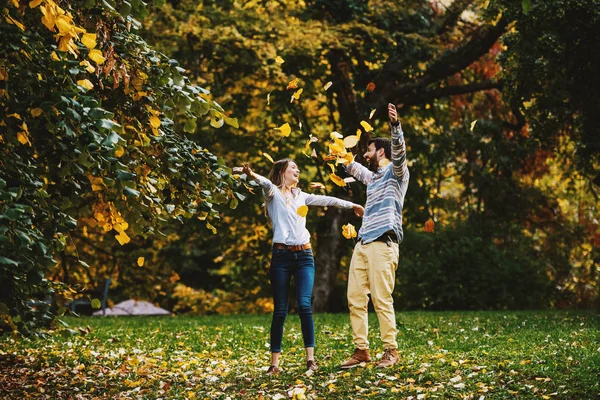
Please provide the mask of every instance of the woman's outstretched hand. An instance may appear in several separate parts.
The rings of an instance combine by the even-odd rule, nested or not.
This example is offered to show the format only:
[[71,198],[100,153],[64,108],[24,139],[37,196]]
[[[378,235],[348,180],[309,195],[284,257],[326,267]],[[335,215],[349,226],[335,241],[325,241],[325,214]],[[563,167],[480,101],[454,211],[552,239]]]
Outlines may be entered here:
[[253,179],[255,178],[254,174],[248,163],[244,163],[242,167],[235,167],[231,170],[235,173],[242,173],[246,174],[248,178]]
[[353,208],[354,212],[358,217],[362,218],[364,214],[364,209],[361,205],[355,204],[354,204],[352,208]]

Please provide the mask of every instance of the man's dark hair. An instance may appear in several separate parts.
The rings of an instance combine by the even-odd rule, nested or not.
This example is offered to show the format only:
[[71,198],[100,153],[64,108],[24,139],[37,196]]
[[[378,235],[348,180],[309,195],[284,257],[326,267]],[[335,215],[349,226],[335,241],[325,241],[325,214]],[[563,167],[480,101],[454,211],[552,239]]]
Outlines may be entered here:
[[376,144],[375,145],[375,149],[378,150],[382,148],[384,149],[385,155],[387,159],[391,160],[391,140],[386,138],[378,137],[369,140],[368,145],[372,143]]

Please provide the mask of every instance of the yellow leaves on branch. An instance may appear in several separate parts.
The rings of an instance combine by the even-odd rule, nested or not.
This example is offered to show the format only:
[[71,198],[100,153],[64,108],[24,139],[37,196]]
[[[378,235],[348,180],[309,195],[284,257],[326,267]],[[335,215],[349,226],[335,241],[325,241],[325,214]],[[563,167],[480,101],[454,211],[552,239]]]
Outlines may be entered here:
[[297,214],[302,217],[306,217],[306,216],[308,212],[308,206],[304,205],[303,205],[299,207],[298,208],[296,211]]
[[87,72],[90,73],[91,73],[95,72],[95,68],[88,62],[90,61],[84,60],[79,63],[80,66],[84,66]]
[[25,26],[20,22],[15,19],[6,12],[5,17],[5,21],[8,23],[16,26],[23,31],[25,30]]
[[90,90],[94,88],[94,86],[88,79],[84,79],[82,80],[78,80],[77,83],[79,86],[83,87],[87,90]]
[[351,239],[356,237],[357,235],[357,233],[355,227],[351,224],[349,223],[343,226],[342,227],[342,235],[347,239]]
[[103,64],[105,60],[105,59],[103,56],[101,51],[96,49],[91,49],[88,55],[88,56],[91,60],[95,62],[99,65]]
[[[128,229],[129,225],[123,218],[121,214],[114,206],[111,202],[107,203],[100,201],[92,205],[93,219],[88,220],[88,224],[93,228],[97,226],[107,233],[114,229],[118,234],[115,235],[115,239],[119,242],[120,245],[124,245],[130,242],[131,238],[127,235],[126,230]],[[98,183],[98,180],[102,181],[102,178],[94,177],[90,175],[88,178],[94,187],[94,183]]]
[[96,34],[84,33],[81,40],[82,44],[91,50],[95,48],[97,44],[96,41]]

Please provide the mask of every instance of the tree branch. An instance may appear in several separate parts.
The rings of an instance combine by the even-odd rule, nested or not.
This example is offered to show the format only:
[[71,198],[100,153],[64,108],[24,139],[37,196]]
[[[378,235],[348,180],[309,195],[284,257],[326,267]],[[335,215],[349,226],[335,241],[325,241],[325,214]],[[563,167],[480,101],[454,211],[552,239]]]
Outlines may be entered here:
[[447,32],[456,25],[460,17],[467,7],[472,4],[474,0],[455,0],[449,7],[446,12],[444,16],[445,17],[438,29],[436,33],[439,35],[441,35]]
[[502,86],[501,82],[493,80],[489,80],[462,85],[458,85],[426,89],[418,93],[414,96],[410,97],[406,95],[402,97],[393,98],[393,102],[398,104],[411,105],[427,103],[435,99],[456,95],[472,93],[484,90],[496,89],[500,90]]

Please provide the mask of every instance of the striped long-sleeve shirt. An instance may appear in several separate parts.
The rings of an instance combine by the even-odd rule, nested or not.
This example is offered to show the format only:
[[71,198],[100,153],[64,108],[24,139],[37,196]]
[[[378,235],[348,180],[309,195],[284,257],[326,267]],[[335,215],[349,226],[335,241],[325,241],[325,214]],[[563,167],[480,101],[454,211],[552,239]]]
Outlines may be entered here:
[[355,178],[367,185],[367,197],[365,211],[361,228],[357,236],[366,244],[372,242],[387,231],[394,231],[398,238],[399,242],[403,240],[402,217],[402,212],[409,181],[409,174],[406,157],[406,148],[402,130],[400,125],[395,126],[391,124],[392,142],[391,150],[392,162],[381,168],[375,173],[357,162],[350,163],[346,168],[347,172]]

